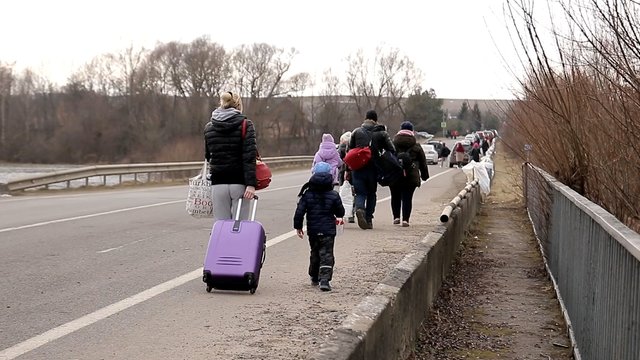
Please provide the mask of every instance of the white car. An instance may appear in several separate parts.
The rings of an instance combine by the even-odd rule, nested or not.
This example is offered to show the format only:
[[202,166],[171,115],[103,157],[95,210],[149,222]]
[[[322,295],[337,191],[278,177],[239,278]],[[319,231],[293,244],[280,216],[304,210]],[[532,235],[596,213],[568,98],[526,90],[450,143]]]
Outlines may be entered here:
[[422,147],[426,157],[427,163],[428,164],[438,164],[439,155],[434,146],[430,144],[421,144],[421,148]]
[[470,141],[469,142],[471,143],[475,141],[476,137],[476,135],[472,134],[466,134],[464,140]]

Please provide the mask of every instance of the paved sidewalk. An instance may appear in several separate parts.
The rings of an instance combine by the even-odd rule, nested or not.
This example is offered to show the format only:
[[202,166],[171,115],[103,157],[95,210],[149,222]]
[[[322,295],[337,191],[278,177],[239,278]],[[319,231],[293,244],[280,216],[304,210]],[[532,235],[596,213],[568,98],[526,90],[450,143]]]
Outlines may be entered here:
[[414,353],[409,359],[573,359],[566,326],[551,282],[547,274],[530,224],[519,195],[519,164],[499,155],[496,163],[498,171],[490,194],[473,224],[463,244],[452,273],[441,290],[429,318],[424,324]]

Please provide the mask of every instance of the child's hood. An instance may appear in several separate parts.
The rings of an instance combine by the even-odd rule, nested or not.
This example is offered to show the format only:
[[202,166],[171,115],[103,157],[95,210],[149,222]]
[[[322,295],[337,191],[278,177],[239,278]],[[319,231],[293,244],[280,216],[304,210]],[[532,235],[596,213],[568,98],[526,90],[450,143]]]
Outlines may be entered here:
[[310,186],[309,188],[314,191],[321,192],[333,190],[333,178],[332,174],[325,172],[320,173],[316,173],[312,175],[309,181]]

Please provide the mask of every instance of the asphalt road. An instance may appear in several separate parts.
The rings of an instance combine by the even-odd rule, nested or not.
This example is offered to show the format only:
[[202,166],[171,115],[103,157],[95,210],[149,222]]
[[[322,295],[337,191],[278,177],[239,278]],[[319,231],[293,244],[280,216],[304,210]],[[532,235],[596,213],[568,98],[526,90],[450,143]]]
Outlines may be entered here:
[[[301,269],[307,269],[308,247],[305,241],[299,241],[292,230],[292,217],[300,185],[308,179],[309,171],[300,171],[276,172],[269,188],[259,192],[258,217],[266,229],[269,249],[260,285],[255,295],[228,292],[208,294],[201,279],[201,268],[212,220],[190,218],[185,211],[186,186],[150,187],[52,195],[31,195],[0,199],[0,355],[0,359],[45,359],[222,358],[246,358],[232,354],[216,357],[197,349],[212,348],[201,344],[241,343],[252,336],[250,308],[266,309],[281,301],[296,301],[281,298],[279,287],[300,279]],[[426,184],[450,189],[454,175],[461,176],[459,171],[430,166],[433,180]],[[379,188],[378,197],[383,202],[388,195],[388,188]]]

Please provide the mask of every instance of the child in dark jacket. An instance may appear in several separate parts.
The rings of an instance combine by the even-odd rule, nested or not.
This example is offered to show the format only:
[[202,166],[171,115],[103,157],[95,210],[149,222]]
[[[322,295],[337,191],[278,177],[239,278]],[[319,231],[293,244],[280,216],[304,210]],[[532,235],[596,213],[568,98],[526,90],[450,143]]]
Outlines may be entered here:
[[324,162],[319,162],[314,166],[313,174],[310,179],[300,190],[298,202],[294,217],[294,227],[297,231],[298,237],[303,238],[304,234],[303,227],[303,221],[306,214],[307,220],[307,231],[310,247],[310,261],[308,273],[311,278],[311,283],[315,286],[319,285],[322,291],[331,291],[330,280],[331,282],[335,260],[333,252],[336,233],[336,220],[341,221],[345,213],[339,194],[333,188],[333,178],[330,165]]

